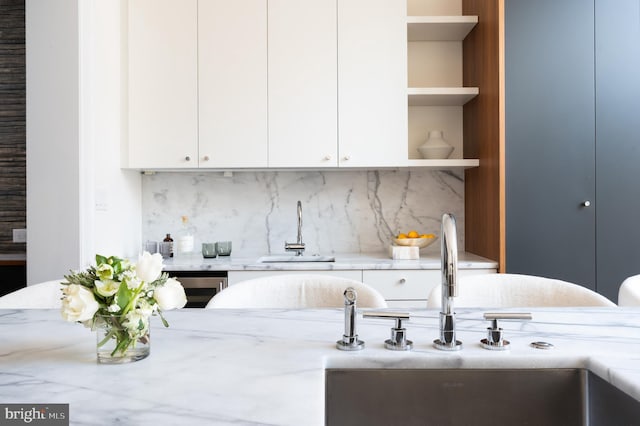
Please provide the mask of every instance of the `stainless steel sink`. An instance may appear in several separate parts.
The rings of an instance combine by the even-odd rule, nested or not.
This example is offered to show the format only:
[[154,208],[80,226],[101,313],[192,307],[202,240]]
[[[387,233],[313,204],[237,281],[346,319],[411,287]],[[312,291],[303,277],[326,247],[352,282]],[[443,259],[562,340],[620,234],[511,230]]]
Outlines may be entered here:
[[331,256],[321,256],[317,255],[305,256],[288,255],[284,254],[285,255],[275,255],[263,256],[258,259],[258,263],[265,263],[288,262],[335,262],[335,257]]
[[640,423],[640,402],[620,390],[586,369],[571,368],[567,369],[327,369],[325,388],[325,424],[330,425],[492,425],[546,425],[630,425]]

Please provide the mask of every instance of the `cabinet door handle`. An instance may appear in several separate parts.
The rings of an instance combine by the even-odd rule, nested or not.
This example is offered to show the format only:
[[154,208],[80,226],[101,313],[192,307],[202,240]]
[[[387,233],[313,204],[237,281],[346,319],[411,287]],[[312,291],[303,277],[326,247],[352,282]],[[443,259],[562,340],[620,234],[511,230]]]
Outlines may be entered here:
[[327,161],[331,160],[332,157],[329,155],[327,155],[323,158],[326,162]]
[[207,155],[206,154],[203,158],[204,161],[209,161],[210,157]]
[[406,279],[404,278],[400,278],[398,282],[401,284],[405,284],[406,283]]
[[350,160],[350,156],[348,155],[347,155],[343,157],[343,160],[346,161]]
[[185,157],[185,161],[190,161],[191,159],[192,158],[188,155],[186,156]]
[[582,202],[581,206],[584,207],[589,207],[591,204],[592,203],[588,200],[586,200]]

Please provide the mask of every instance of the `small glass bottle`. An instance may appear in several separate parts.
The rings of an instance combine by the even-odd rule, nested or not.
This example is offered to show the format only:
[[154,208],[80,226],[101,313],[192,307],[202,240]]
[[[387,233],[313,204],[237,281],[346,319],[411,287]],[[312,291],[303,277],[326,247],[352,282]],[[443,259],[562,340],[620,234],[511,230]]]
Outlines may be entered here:
[[173,240],[170,235],[171,234],[166,234],[166,236],[163,241],[164,242],[169,243],[168,256],[168,257],[172,257],[174,256],[173,249]]

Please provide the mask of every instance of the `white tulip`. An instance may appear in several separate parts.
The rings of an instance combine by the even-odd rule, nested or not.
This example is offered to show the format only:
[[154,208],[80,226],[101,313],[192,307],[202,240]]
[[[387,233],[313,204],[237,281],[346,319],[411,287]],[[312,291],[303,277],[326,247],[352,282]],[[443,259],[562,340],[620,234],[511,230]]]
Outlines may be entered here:
[[152,255],[148,252],[145,251],[139,258],[138,262],[136,265],[136,274],[140,280],[149,283],[155,281],[161,274],[163,266],[162,261],[163,263],[162,255],[158,253]]
[[71,284],[63,288],[62,308],[61,313],[63,318],[68,321],[78,321],[80,322],[90,320],[98,310],[99,306],[92,292],[83,286],[76,284]]
[[164,286],[155,289],[154,293],[154,297],[160,309],[163,310],[177,309],[184,307],[187,301],[185,292],[180,282],[172,278],[168,278]]

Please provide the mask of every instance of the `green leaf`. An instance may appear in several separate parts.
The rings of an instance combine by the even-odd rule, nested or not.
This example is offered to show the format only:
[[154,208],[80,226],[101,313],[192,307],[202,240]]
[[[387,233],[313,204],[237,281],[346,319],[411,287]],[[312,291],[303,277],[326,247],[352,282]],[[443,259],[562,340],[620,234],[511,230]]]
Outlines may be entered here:
[[165,327],[169,327],[169,324],[162,314],[163,313],[159,310],[158,309],[158,314],[160,317],[162,322]]
[[128,305],[131,300],[133,296],[133,292],[129,289],[125,281],[121,282],[117,293],[116,294],[116,301],[121,310],[122,310]]
[[119,275],[122,271],[121,259],[120,259],[116,257],[111,257],[110,260],[113,260],[112,266],[115,275]]
[[95,257],[97,266],[99,266],[104,263],[107,263],[107,258],[104,256],[98,254],[97,253]]

